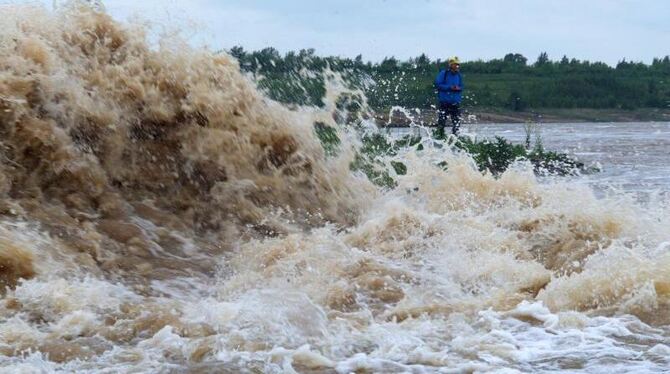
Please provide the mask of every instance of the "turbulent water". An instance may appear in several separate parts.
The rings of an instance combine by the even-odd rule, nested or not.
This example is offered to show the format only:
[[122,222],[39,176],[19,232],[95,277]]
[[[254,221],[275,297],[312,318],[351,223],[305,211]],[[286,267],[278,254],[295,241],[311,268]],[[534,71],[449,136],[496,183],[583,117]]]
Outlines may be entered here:
[[670,208],[661,195],[640,202],[628,193],[598,196],[591,185],[572,180],[539,181],[524,163],[496,178],[477,172],[469,158],[427,141],[424,149],[398,155],[409,168],[394,190],[380,190],[348,168],[357,142],[342,131],[343,144],[337,157],[326,155],[312,130],[315,120],[337,126],[332,108],[289,110],[265,98],[239,70],[236,60],[168,40],[151,47],[141,26],[119,24],[103,13],[70,5],[54,14],[35,7],[3,7],[0,22],[0,177],[0,363],[3,371],[20,372],[464,372],[485,371],[664,372],[670,363]]

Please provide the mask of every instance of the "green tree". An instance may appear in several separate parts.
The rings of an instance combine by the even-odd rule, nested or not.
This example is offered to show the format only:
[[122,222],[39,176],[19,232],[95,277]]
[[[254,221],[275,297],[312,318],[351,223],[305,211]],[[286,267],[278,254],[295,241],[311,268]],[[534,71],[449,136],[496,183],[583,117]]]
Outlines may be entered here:
[[522,55],[518,53],[510,53],[506,55],[505,55],[503,59],[504,62],[518,65],[522,65],[525,66],[527,62],[527,58]]
[[541,67],[548,64],[549,62],[549,58],[547,53],[546,52],[542,52],[538,57],[534,65],[536,66],[534,67]]
[[[499,59],[467,61],[462,63],[461,69],[466,81],[465,107],[503,108],[520,111],[529,108],[623,108],[632,109],[644,107],[667,108],[670,104],[670,56],[655,58],[650,65],[623,59],[614,68],[601,62],[582,61],[564,56],[558,61],[551,61],[546,52],[542,52],[532,65],[528,65],[525,56],[512,52]],[[270,48],[251,52],[237,46],[230,49],[229,53],[240,61],[240,69],[259,76],[259,86],[267,91],[270,97],[283,102],[310,105],[321,105],[325,90],[323,72],[326,67],[341,73],[348,86],[363,89],[372,108],[383,113],[391,106],[400,105],[409,108],[430,108],[435,102],[433,80],[442,64],[440,59],[431,61],[425,54],[402,61],[390,56],[377,63],[365,61],[361,54],[352,59],[338,56],[322,57],[316,55],[314,49],[304,49],[297,52],[291,51],[282,56],[276,49]],[[310,74],[301,74],[306,69]]]

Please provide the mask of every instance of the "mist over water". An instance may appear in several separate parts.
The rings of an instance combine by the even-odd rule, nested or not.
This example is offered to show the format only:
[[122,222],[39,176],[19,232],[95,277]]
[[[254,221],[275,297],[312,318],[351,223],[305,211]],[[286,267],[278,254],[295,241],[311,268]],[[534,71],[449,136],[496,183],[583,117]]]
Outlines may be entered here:
[[522,162],[498,178],[478,173],[471,159],[427,140],[423,151],[408,150],[398,156],[409,168],[394,190],[381,190],[349,169],[357,142],[340,128],[343,143],[337,156],[327,156],[312,129],[316,121],[339,128],[332,98],[323,110],[312,108],[290,110],[264,97],[229,56],[191,48],[175,40],[164,40],[156,47],[148,46],[142,26],[119,24],[105,14],[73,4],[54,13],[33,7],[3,7],[0,32],[0,281],[4,289],[0,303],[0,364],[6,371],[39,372],[409,372],[536,371],[564,369],[573,372],[663,372],[670,363],[670,211],[663,197],[644,203],[625,193],[599,196],[590,184],[571,179],[539,181]]

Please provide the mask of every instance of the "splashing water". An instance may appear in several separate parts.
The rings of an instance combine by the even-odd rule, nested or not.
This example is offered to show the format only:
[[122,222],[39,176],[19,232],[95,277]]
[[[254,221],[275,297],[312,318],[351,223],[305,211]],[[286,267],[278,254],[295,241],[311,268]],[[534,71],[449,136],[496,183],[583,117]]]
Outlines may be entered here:
[[[7,371],[210,372],[408,372],[537,371],[563,369],[571,371],[662,372],[670,363],[670,245],[668,204],[642,205],[626,196],[596,197],[588,186],[567,181],[539,183],[523,163],[496,178],[477,172],[468,156],[426,144],[423,151],[407,150],[397,156],[409,168],[394,190],[380,190],[348,169],[354,155],[347,142],[337,156],[327,157],[312,130],[315,120],[337,126],[329,110],[289,110],[259,94],[252,82],[241,74],[234,58],[167,42],[150,49],[141,27],[119,24],[104,13],[74,5],[53,13],[34,7],[3,7],[0,50],[0,219],[0,365]],[[437,165],[447,160],[448,171]]]

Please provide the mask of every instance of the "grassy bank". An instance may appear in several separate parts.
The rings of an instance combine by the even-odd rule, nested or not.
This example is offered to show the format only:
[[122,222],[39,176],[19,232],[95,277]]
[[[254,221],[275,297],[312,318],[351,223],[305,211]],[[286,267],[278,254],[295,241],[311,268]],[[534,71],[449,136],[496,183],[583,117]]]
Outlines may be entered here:
[[[649,64],[623,60],[613,66],[598,62],[582,61],[565,57],[553,61],[545,52],[533,62],[518,53],[510,53],[501,58],[484,61],[464,61],[460,68],[465,81],[464,106],[483,113],[491,113],[487,108],[519,112],[515,114],[503,113],[513,118],[537,111],[548,116],[556,116],[558,120],[606,121],[617,120],[660,120],[644,113],[644,108],[670,109],[670,56],[656,58]],[[229,52],[239,60],[241,69],[259,77],[259,85],[268,91],[270,97],[281,102],[306,105],[321,105],[324,92],[324,71],[339,72],[347,83],[362,90],[368,98],[368,103],[373,110],[381,111],[392,106],[428,109],[435,103],[434,79],[440,68],[446,66],[443,60],[432,60],[423,55],[403,61],[390,57],[378,62],[364,61],[362,56],[352,59],[335,56],[321,57],[312,50],[293,51],[282,55],[272,47],[250,53],[237,46]],[[580,108],[591,108],[584,111]]]

